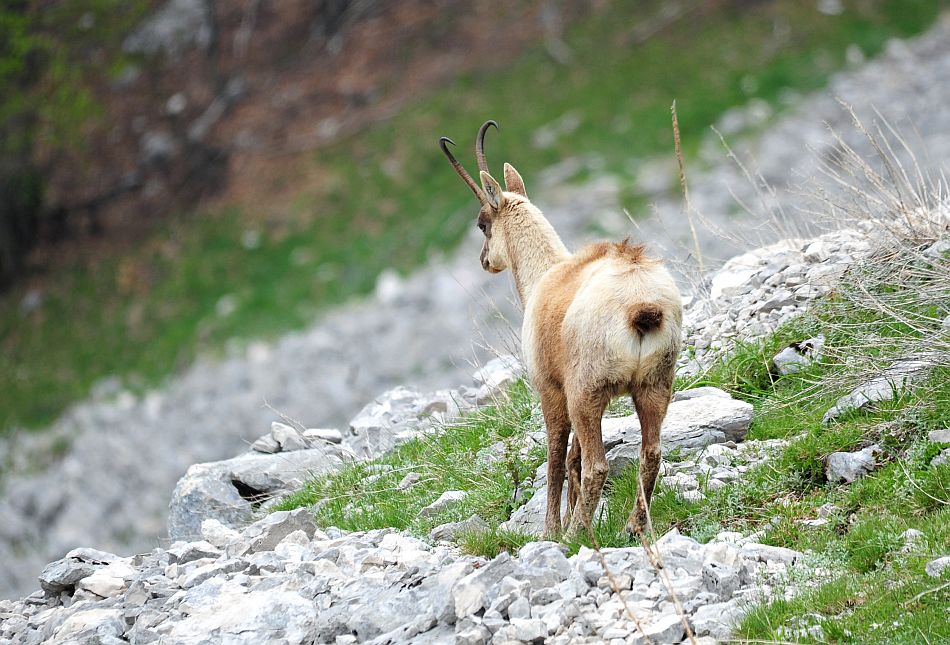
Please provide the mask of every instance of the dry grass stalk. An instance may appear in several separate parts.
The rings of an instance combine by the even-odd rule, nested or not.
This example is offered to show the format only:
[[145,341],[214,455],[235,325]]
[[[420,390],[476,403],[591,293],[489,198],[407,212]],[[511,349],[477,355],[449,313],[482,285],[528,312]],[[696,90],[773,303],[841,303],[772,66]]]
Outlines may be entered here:
[[585,520],[585,525],[593,547],[598,557],[599,562],[607,578],[613,592],[617,595],[621,602],[627,615],[637,628],[645,640],[646,645],[653,645],[653,642],[645,632],[640,621],[628,604],[616,580],[609,569],[593,530],[590,520]]
[[679,131],[675,99],[671,105],[672,125],[674,137],[674,149],[679,171],[679,179],[684,198],[684,208],[690,228],[695,250],[697,260],[701,274],[705,272],[701,248],[692,215],[692,210],[689,195],[688,186],[681,147],[680,129]]

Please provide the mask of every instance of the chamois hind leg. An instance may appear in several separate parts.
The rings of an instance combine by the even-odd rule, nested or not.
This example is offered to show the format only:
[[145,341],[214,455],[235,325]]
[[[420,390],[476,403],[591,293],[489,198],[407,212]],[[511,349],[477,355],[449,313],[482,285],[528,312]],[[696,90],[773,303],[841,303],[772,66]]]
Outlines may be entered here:
[[579,495],[568,530],[568,534],[576,535],[582,532],[586,535],[586,528],[592,522],[593,514],[600,499],[602,490],[608,474],[608,469],[602,437],[601,420],[609,398],[604,392],[587,392],[569,397],[569,408],[576,441],[580,447],[581,469]]
[[640,422],[642,438],[639,469],[639,484],[635,507],[630,516],[626,525],[626,531],[633,535],[642,536],[648,529],[650,502],[659,470],[661,458],[660,429],[669,404],[671,387],[652,385],[635,389],[631,393]]
[[580,443],[575,432],[567,458],[567,476],[568,480],[567,501],[567,507],[563,522],[565,526],[569,524],[579,496],[581,481],[581,463],[582,463]]
[[565,476],[565,459],[571,427],[566,398],[562,390],[554,387],[540,389],[541,406],[546,426],[548,463],[547,468],[547,502],[544,532],[545,539],[554,539],[561,531],[561,509],[562,489]]

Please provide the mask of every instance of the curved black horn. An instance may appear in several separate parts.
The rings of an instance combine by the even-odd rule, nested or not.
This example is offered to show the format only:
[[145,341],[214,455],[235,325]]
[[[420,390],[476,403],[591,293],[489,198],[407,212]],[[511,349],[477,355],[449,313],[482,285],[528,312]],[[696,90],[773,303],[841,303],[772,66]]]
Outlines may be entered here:
[[448,148],[447,144],[457,145],[450,138],[442,136],[439,142],[440,147],[458,174],[467,185],[471,188],[477,199],[481,202],[485,202],[485,197],[480,187],[472,178],[457,160]]
[[479,170],[482,171],[488,172],[488,168],[486,158],[484,152],[484,138],[489,127],[499,128],[498,124],[493,120],[488,120],[479,129],[476,141],[476,158]]

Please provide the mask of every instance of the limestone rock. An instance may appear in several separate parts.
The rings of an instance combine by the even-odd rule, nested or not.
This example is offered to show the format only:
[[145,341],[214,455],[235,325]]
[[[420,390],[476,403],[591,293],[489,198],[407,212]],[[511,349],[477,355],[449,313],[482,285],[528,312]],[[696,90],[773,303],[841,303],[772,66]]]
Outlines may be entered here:
[[518,358],[512,355],[506,355],[492,359],[473,374],[473,379],[476,385],[485,387],[493,394],[498,394],[524,375],[525,369]]
[[93,574],[97,567],[89,563],[67,557],[47,565],[39,576],[39,581],[43,590],[54,593],[71,590],[80,580]]
[[848,394],[840,398],[833,407],[828,410],[823,417],[823,423],[828,423],[845,413],[868,406],[873,403],[890,400],[894,397],[896,393],[909,387],[926,377],[933,366],[932,361],[921,359],[906,359],[895,362],[880,375],[860,385]]
[[950,570],[950,556],[945,556],[929,561],[925,567],[925,571],[928,576],[936,578],[942,576],[946,571]]
[[343,439],[343,435],[339,430],[335,429],[308,428],[303,432],[303,436],[310,440],[320,440],[336,444],[342,443]]
[[842,482],[851,483],[861,476],[868,473],[877,466],[876,455],[880,453],[880,447],[875,444],[859,451],[853,452],[836,452],[831,454],[826,458],[825,469],[825,476],[828,481],[834,483]]
[[477,515],[472,515],[467,519],[462,521],[445,523],[435,527],[429,532],[429,538],[434,541],[455,541],[459,533],[486,530],[489,528],[488,524]]
[[489,606],[494,596],[492,592],[502,580],[506,576],[514,572],[516,567],[510,556],[506,552],[502,554],[460,580],[451,591],[455,604],[455,613],[458,618],[463,618],[471,615],[483,608]]
[[248,527],[242,532],[242,537],[250,542],[250,548],[251,552],[271,551],[286,537],[296,531],[302,531],[308,538],[312,538],[316,530],[316,524],[310,511],[304,507],[288,511],[279,511],[271,513]]
[[[699,450],[711,444],[729,441],[741,441],[747,432],[752,418],[752,407],[749,403],[714,395],[707,395],[671,403],[661,431],[661,443],[664,451],[676,448],[687,450]],[[602,426],[605,446],[608,450],[607,457],[612,476],[618,474],[639,458],[640,442],[640,424],[635,414],[625,417],[604,419]]]
[[465,491],[452,490],[443,493],[434,501],[419,511],[420,516],[427,517],[432,516],[457,506],[466,496]]
[[51,563],[45,567],[39,577],[39,581],[43,590],[52,593],[58,593],[64,591],[71,591],[80,580],[93,574],[98,569],[120,560],[116,555],[95,549],[85,548],[72,549],[64,558]]
[[743,613],[735,600],[727,602],[709,604],[698,607],[691,620],[696,636],[711,636],[717,639],[728,639],[732,634],[732,629],[741,618]]
[[168,524],[169,536],[174,539],[193,539],[201,535],[202,520],[213,518],[230,527],[243,527],[253,520],[257,508],[263,501],[294,489],[313,476],[340,468],[348,453],[340,447],[325,444],[319,447],[274,454],[247,453],[229,460],[192,465],[176,486],[170,505]]
[[673,393],[672,401],[674,402],[692,399],[700,397],[709,396],[731,399],[731,395],[723,390],[712,386],[703,386],[699,387],[677,391]]
[[384,455],[404,440],[419,435],[432,426],[432,422],[445,422],[457,418],[461,412],[461,405],[469,406],[456,391],[442,390],[425,394],[411,388],[397,387],[385,393],[367,405],[350,421],[345,441],[357,455],[363,458],[374,458]]

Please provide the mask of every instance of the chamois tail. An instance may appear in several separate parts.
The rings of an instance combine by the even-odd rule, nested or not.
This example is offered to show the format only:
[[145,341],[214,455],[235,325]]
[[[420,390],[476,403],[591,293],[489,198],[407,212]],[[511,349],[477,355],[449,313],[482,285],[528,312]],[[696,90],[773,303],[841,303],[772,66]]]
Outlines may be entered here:
[[645,334],[655,330],[661,326],[664,314],[662,309],[658,305],[650,303],[632,305],[629,310],[629,318],[631,327],[641,334]]

